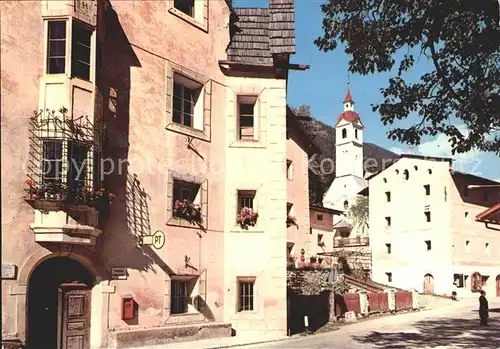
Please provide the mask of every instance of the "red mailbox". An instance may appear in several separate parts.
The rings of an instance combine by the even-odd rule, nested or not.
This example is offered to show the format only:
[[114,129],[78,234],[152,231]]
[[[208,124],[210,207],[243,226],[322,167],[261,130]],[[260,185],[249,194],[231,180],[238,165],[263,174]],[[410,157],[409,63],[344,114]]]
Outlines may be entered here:
[[121,298],[121,318],[124,320],[130,320],[135,318],[135,302],[133,297],[131,296],[124,296],[122,297]]

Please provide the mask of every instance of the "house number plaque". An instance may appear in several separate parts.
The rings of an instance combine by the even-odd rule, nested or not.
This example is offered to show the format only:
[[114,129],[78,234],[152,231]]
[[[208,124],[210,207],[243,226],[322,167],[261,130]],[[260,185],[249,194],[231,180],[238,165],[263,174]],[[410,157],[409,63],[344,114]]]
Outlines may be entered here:
[[17,266],[14,264],[2,264],[2,279],[8,279],[15,280],[17,276]]
[[76,17],[91,25],[96,25],[95,21],[96,11],[96,5],[95,0],[74,0],[74,10]]

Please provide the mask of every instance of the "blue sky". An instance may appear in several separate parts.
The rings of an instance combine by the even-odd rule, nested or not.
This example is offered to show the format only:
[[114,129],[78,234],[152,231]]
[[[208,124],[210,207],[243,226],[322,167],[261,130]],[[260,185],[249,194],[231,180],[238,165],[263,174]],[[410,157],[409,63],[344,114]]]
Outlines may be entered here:
[[[310,69],[306,71],[297,71],[291,72],[288,88],[288,104],[293,105],[307,104],[311,106],[312,115],[323,122],[330,125],[334,124],[339,114],[343,109],[342,103],[345,96],[347,85],[347,70],[349,57],[341,47],[332,52],[325,53],[317,48],[313,42],[318,36],[322,35],[322,21],[323,15],[319,6],[326,1],[320,0],[296,0],[296,25],[295,29],[297,52],[291,59],[293,63],[310,64]],[[353,98],[356,102],[355,109],[359,114],[365,126],[364,135],[364,140],[397,152],[406,152],[420,153],[431,156],[452,156],[446,137],[442,136],[427,139],[419,146],[409,149],[406,145],[392,141],[386,138],[389,127],[384,126],[380,119],[379,114],[371,111],[371,104],[381,102],[380,88],[387,86],[391,73],[379,74],[365,76],[350,74],[351,90]],[[471,173],[493,179],[500,180],[500,160],[495,155],[478,152],[472,152],[455,156],[454,169]],[[269,0],[233,0],[233,7],[268,7]],[[431,67],[423,56],[407,78],[411,80],[418,78]],[[408,125],[411,120],[407,121],[400,125]]]

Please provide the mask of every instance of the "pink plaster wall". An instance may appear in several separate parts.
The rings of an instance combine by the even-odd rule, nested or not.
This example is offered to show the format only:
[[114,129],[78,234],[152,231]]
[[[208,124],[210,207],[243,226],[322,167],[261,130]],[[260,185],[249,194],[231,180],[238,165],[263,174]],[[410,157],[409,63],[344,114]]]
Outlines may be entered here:
[[[11,263],[21,266],[27,255],[40,247],[33,242],[33,236],[28,226],[33,217],[33,213],[31,209],[22,198],[24,194],[23,190],[28,154],[28,120],[37,108],[39,83],[42,70],[42,43],[40,39],[43,35],[40,6],[38,1],[1,1],[0,5],[1,21],[1,105],[2,151],[2,202],[2,263]],[[15,299],[8,296],[8,288],[13,282],[2,280],[2,334],[11,334],[15,332]],[[9,18],[15,18],[15,20],[5,20]]]
[[293,167],[293,175],[292,179],[287,181],[287,202],[293,204],[293,213],[298,223],[298,227],[293,225],[287,228],[287,242],[295,242],[294,251],[298,254],[301,248],[308,250],[310,242],[309,198],[308,161],[308,156],[304,142],[300,139],[299,135],[292,127],[288,127],[289,137],[286,144],[287,154],[287,160],[292,161]]

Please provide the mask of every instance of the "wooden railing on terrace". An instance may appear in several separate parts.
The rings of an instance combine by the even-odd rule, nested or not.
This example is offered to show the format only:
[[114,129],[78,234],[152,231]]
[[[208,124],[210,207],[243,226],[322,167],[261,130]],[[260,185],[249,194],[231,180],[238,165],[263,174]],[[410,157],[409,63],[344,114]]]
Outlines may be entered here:
[[346,247],[361,246],[365,246],[369,245],[369,237],[365,236],[366,237],[357,236],[359,237],[352,238],[348,238],[334,239],[334,247]]

